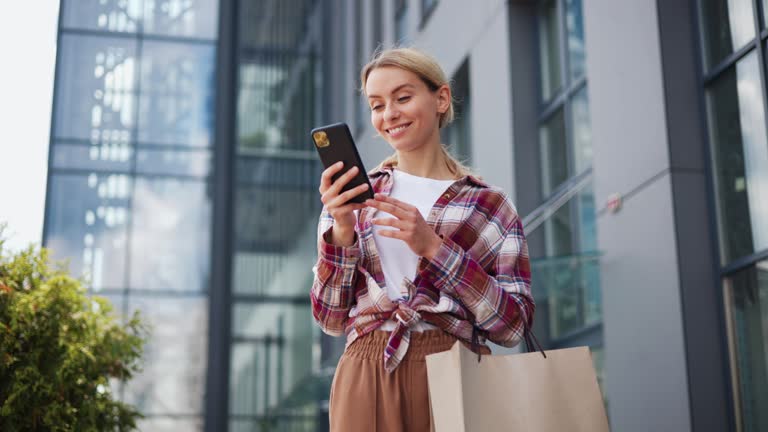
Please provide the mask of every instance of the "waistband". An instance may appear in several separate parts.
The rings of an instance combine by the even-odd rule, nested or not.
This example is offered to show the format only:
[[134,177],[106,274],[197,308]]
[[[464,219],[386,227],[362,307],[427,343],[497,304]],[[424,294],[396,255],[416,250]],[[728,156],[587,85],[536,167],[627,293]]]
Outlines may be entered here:
[[[458,339],[454,336],[441,330],[429,330],[422,332],[411,332],[409,346],[405,356],[402,361],[425,361],[425,356],[439,352],[450,350]],[[344,354],[360,358],[381,361],[386,346],[390,336],[390,332],[386,331],[375,331],[358,338],[348,347]]]

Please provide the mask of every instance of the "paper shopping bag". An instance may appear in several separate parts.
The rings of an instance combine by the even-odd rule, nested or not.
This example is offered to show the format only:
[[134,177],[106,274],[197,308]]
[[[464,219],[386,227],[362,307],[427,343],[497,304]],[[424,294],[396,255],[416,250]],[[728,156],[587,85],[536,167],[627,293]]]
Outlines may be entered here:
[[581,347],[546,351],[546,358],[539,352],[498,356],[487,355],[478,363],[478,356],[457,342],[451,350],[426,356],[433,428],[437,432],[480,432],[503,431],[548,432],[605,432],[609,430],[603,402],[588,347]]

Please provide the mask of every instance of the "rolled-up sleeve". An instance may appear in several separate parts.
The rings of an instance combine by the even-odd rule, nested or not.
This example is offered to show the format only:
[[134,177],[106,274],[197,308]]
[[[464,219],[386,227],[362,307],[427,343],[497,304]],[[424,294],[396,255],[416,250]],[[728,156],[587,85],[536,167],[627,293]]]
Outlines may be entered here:
[[311,300],[314,319],[325,333],[335,336],[342,335],[352,306],[354,302],[354,285],[359,273],[357,268],[361,253],[360,248],[357,242],[349,247],[335,245],[331,242],[333,225],[333,219],[327,211],[323,208],[318,225],[318,258],[313,270],[314,276],[311,291]]

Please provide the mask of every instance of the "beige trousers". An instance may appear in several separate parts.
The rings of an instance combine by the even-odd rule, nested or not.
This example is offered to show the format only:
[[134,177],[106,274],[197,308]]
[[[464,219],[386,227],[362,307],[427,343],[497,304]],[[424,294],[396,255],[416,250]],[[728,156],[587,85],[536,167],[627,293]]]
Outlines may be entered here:
[[412,332],[409,348],[406,355],[395,371],[387,374],[383,365],[383,353],[389,336],[389,332],[377,331],[364,336],[355,341],[342,356],[337,367],[331,390],[329,412],[331,432],[429,432],[431,427],[425,355],[450,350],[457,338],[440,330],[430,330],[422,333]]

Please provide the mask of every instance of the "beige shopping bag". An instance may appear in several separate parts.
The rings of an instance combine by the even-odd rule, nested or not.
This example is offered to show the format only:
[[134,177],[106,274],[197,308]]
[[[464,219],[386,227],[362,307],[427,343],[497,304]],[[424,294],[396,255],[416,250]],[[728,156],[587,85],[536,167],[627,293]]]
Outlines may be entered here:
[[485,355],[479,363],[478,356],[457,342],[451,350],[427,356],[428,382],[434,431],[439,432],[481,432],[504,431],[547,432],[604,432],[609,430],[603,403],[588,347],[581,347],[546,351],[546,358],[539,352],[499,356]]

